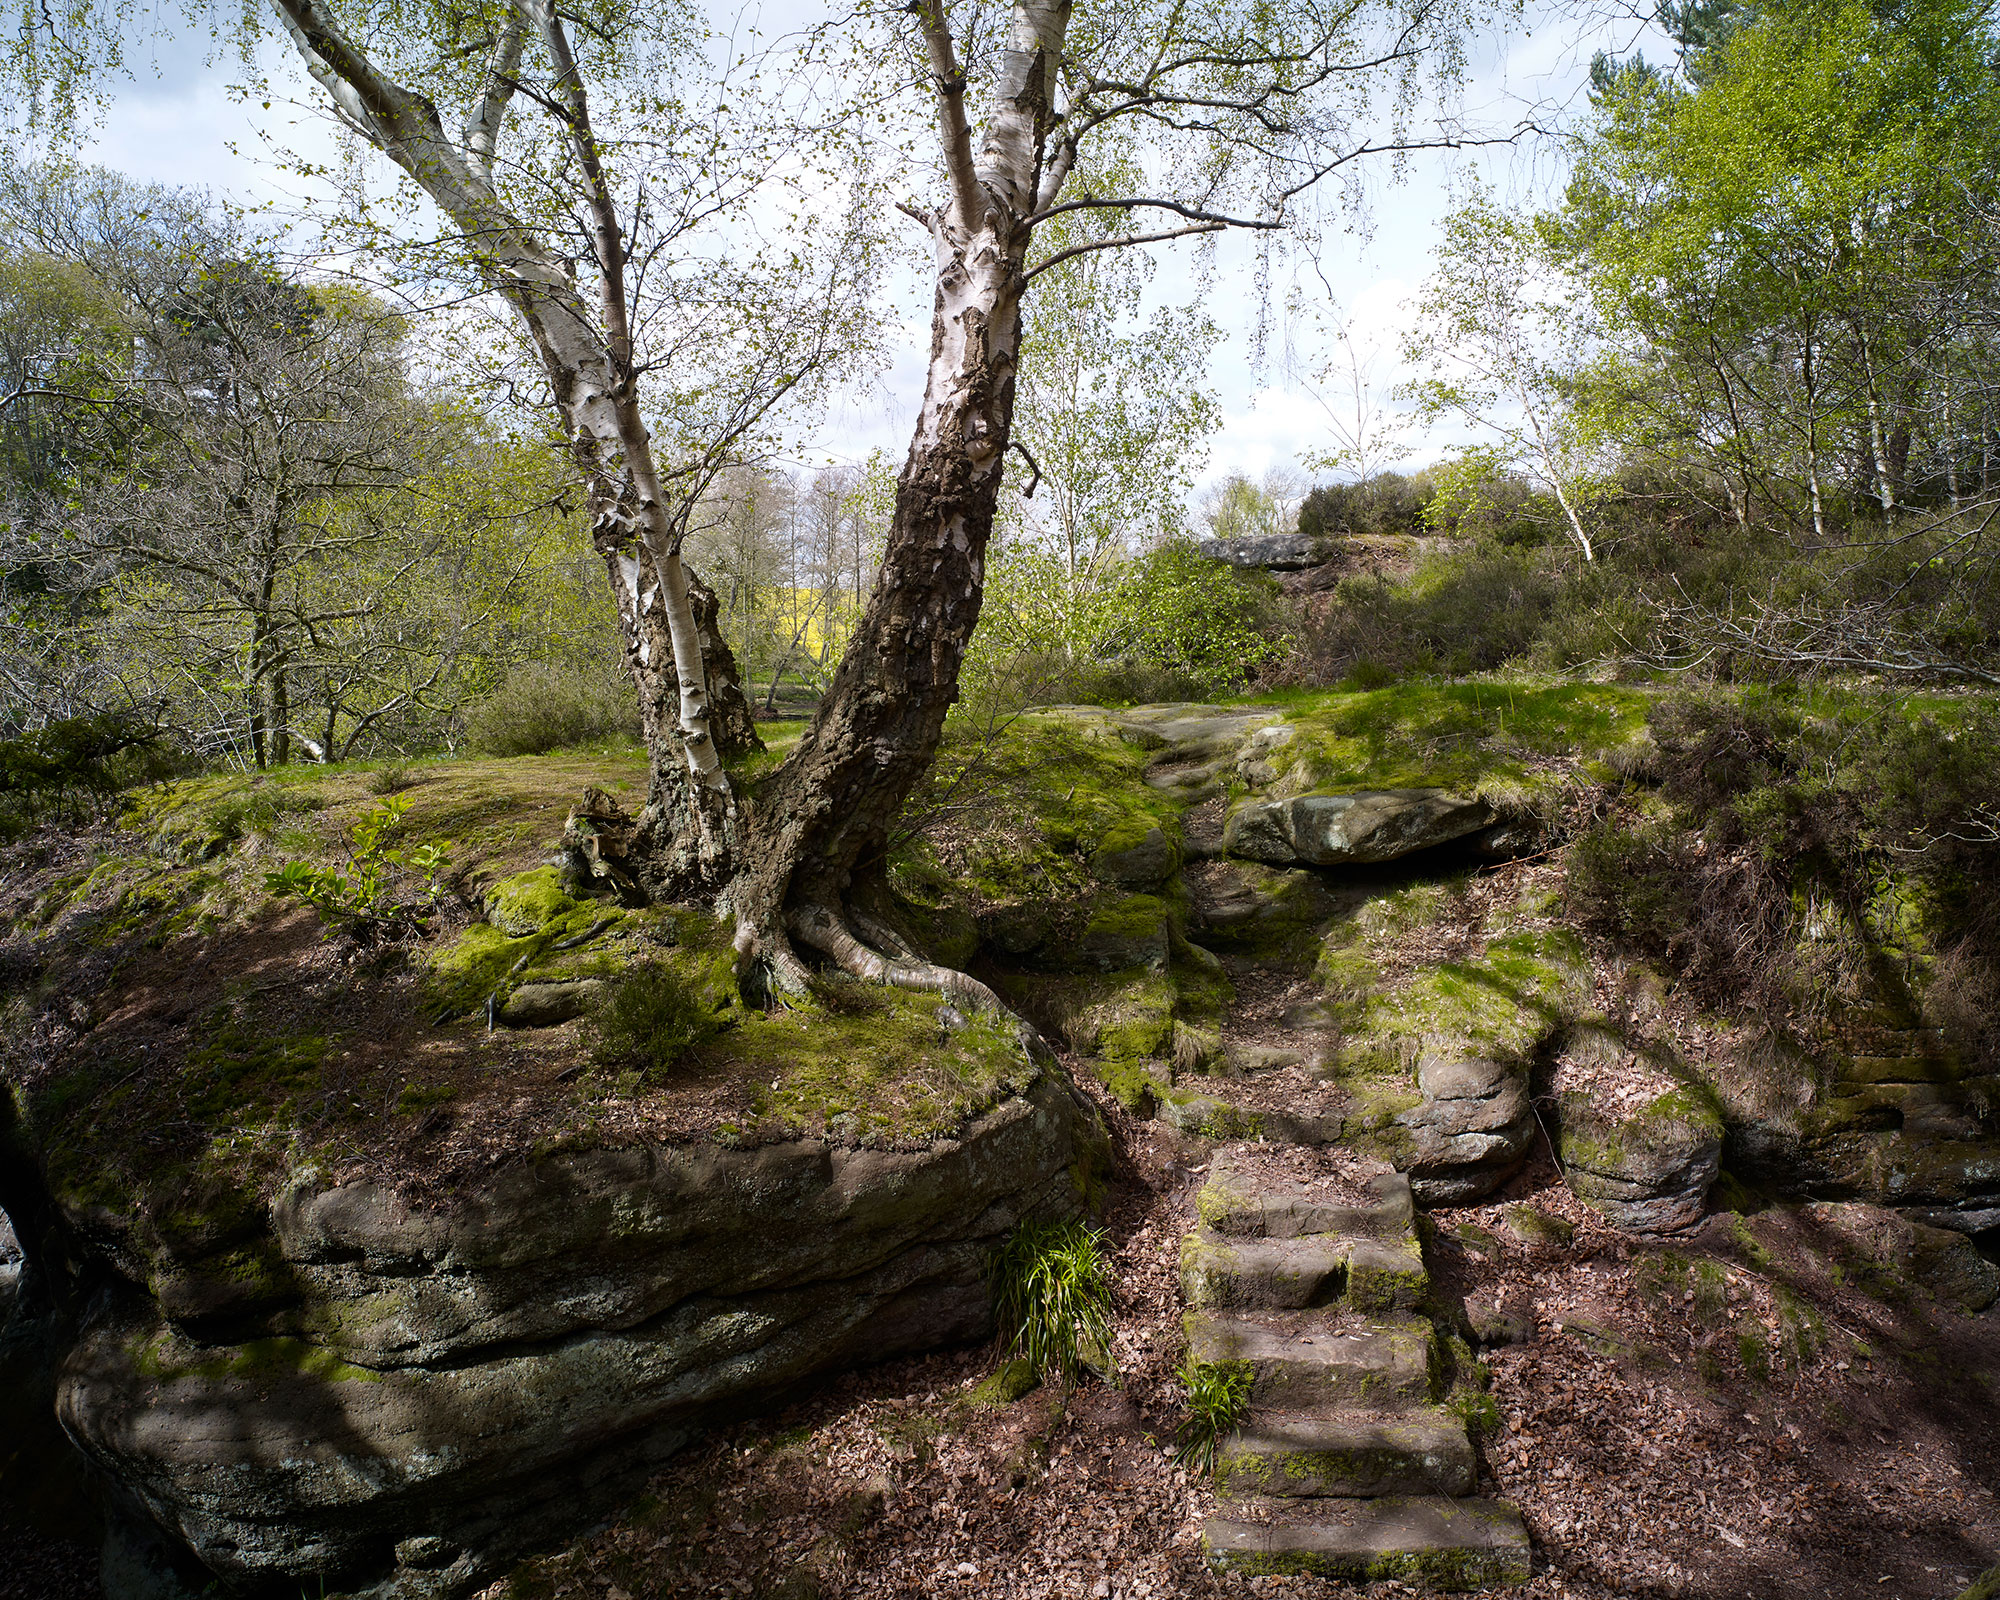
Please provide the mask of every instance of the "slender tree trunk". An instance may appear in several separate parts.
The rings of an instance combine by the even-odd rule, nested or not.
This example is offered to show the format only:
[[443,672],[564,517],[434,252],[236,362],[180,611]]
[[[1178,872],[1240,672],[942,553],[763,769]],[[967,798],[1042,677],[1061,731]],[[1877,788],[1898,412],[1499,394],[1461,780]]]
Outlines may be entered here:
[[959,668],[980,612],[986,550],[999,493],[1012,409],[1024,238],[1016,240],[991,228],[963,242],[942,243],[930,366],[923,411],[901,476],[879,580],[842,657],[831,691],[798,748],[759,802],[755,849],[748,854],[736,906],[738,917],[777,923],[788,901],[838,907],[860,876],[879,873],[888,833],[905,798],[930,763],[956,692]]
[[272,714],[271,738],[274,764],[282,766],[289,762],[291,738],[289,724],[290,714],[288,672],[285,655],[281,652],[273,664],[270,674]]

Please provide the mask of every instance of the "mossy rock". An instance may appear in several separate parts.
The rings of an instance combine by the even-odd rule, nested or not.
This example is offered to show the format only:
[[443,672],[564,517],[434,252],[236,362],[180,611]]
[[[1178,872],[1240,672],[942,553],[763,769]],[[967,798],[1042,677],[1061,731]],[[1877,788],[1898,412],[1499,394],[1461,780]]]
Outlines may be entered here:
[[993,1373],[972,1389],[966,1398],[974,1406],[996,1408],[1012,1404],[1041,1386],[1041,1377],[1031,1362],[1017,1359],[1005,1362]]
[[1520,1242],[1536,1249],[1565,1250],[1574,1238],[1574,1225],[1528,1204],[1518,1203],[1509,1205],[1503,1210],[1503,1226]]
[[1661,1094],[1627,1117],[1607,1116],[1586,1092],[1567,1090],[1558,1101],[1560,1155],[1570,1189],[1624,1231],[1646,1234],[1674,1232],[1692,1225],[1703,1215],[1707,1195],[1719,1172],[1724,1127],[1712,1090],[1691,1084]]
[[537,933],[576,907],[577,902],[563,891],[561,870],[554,866],[544,866],[498,880],[483,892],[482,901],[487,921],[509,937],[518,938]]
[[1104,834],[1090,857],[1090,871],[1099,881],[1135,890],[1153,890],[1163,885],[1180,869],[1181,851],[1176,829],[1172,833],[1161,827],[1133,821],[1118,824]]
[[1165,972],[1171,958],[1176,922],[1174,907],[1166,900],[1150,894],[1135,894],[1099,902],[1074,949],[1074,964],[1081,969],[1108,972],[1136,968]]
[[1134,970],[1115,975],[1075,1015],[1065,1028],[1072,1047],[1089,1054],[1117,1061],[1167,1057],[1172,1051],[1177,993],[1170,978],[1157,972]]
[[1085,1058],[1079,1062],[1082,1069],[1102,1084],[1125,1110],[1140,1118],[1151,1117],[1169,1093],[1166,1081],[1169,1075],[1163,1063],[1144,1060],[1128,1061]]

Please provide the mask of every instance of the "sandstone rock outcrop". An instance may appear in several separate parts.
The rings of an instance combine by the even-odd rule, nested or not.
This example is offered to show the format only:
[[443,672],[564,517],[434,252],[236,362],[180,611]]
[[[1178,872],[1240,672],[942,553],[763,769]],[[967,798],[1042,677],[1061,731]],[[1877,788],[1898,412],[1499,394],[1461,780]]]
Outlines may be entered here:
[[1438,789],[1395,789],[1312,795],[1253,802],[1235,808],[1225,827],[1225,848],[1232,855],[1280,866],[1338,866],[1384,862],[1473,834],[1493,824],[1494,812],[1484,801],[1453,796]]
[[69,1232],[118,1276],[95,1296],[59,1377],[59,1414],[72,1437],[232,1589],[304,1582],[383,1597],[456,1596],[487,1575],[497,1557],[586,1513],[598,1494],[677,1448],[712,1420],[767,1402],[818,1373],[982,1334],[991,1315],[982,1270],[986,1251],[1025,1214],[1079,1210],[1079,1177],[1098,1161],[1102,1133],[1064,1078],[1046,1071],[954,1137],[915,1152],[844,1149],[809,1140],[738,1151],[707,1145],[575,1150],[505,1166],[440,1210],[416,1210],[386,1186],[301,1173],[265,1207],[256,1236],[179,1257],[117,1216],[72,1207]]

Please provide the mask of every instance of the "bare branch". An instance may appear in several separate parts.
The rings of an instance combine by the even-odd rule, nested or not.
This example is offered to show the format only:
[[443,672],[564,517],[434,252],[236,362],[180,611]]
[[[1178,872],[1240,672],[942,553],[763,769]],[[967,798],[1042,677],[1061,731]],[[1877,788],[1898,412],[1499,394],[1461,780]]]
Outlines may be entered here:
[[941,0],[912,0],[906,9],[918,18],[932,66],[933,86],[938,108],[943,156],[962,227],[976,229],[989,213],[989,200],[976,175],[971,134],[964,103],[966,80],[957,60]]
[[[1120,248],[1192,235],[1222,232],[1232,224],[1217,220],[1143,234],[1118,235],[1074,246],[1055,253],[1023,274],[1023,284],[1029,282],[1042,272],[1069,259],[1102,250]],[[1238,225],[1271,228],[1279,224],[1239,224]]]

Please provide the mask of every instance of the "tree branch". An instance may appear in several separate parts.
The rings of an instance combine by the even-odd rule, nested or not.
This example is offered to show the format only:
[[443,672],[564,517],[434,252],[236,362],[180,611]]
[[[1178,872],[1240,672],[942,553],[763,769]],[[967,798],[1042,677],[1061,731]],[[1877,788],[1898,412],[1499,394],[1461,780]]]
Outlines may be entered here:
[[989,213],[989,203],[976,175],[971,135],[964,104],[966,80],[957,60],[941,0],[911,0],[906,9],[919,20],[932,67],[944,158],[961,226],[975,230]]
[[[1185,236],[1225,231],[1230,224],[1217,220],[1143,234],[1121,235],[1089,242],[1059,251],[1025,272],[1022,280],[1025,285],[1042,272],[1066,260],[1097,251],[1172,239]],[[1266,228],[1277,227],[1274,223],[1244,225]]]
[[1035,226],[1056,216],[1073,211],[1093,209],[1105,210],[1159,209],[1171,212],[1195,222],[1216,226],[1275,231],[1283,226],[1282,221],[1244,218],[1208,211],[1172,200],[1144,197],[1126,197],[1103,199],[1087,195],[1074,200],[1049,206],[1026,219],[1026,225]]
[[464,145],[476,169],[491,183],[491,166],[506,111],[517,86],[516,79],[525,43],[527,19],[521,4],[511,5],[487,62],[485,91],[465,122]]

